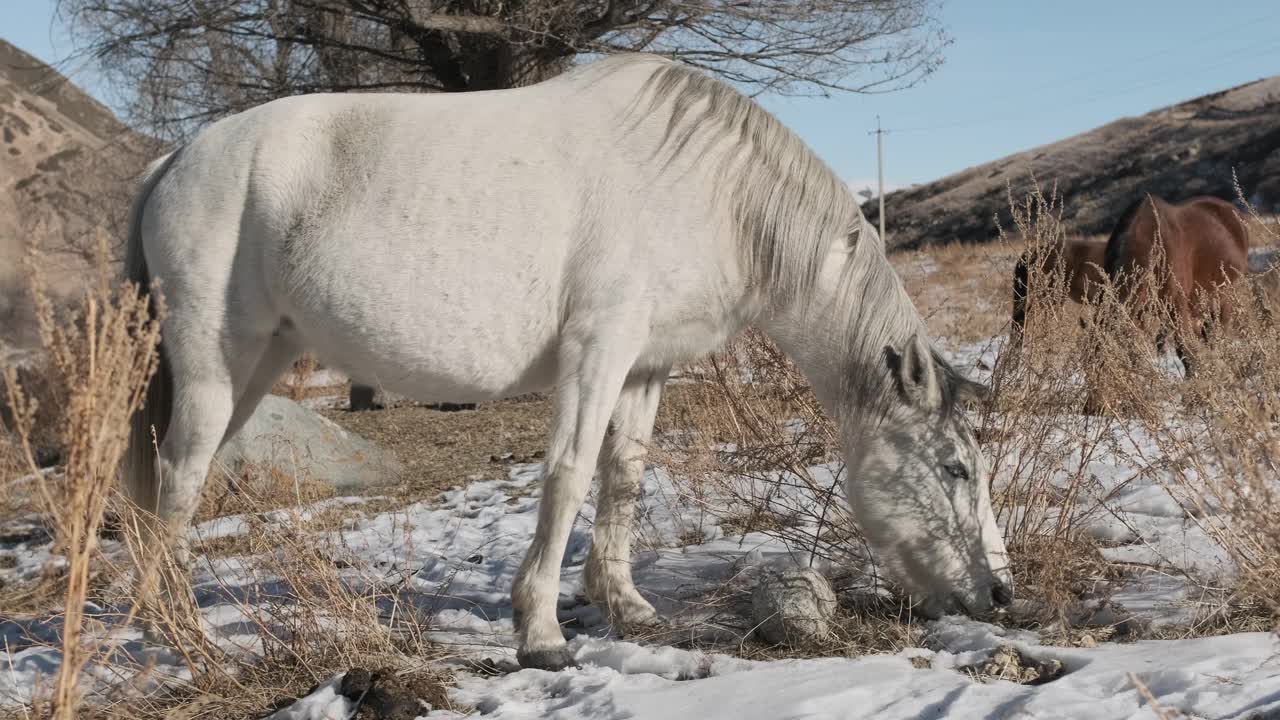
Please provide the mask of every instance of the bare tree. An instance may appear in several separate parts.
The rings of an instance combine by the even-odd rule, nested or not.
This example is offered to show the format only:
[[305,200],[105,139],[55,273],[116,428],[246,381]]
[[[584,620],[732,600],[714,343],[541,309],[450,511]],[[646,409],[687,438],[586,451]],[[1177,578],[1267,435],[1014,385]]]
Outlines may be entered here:
[[520,86],[560,73],[578,56],[634,51],[659,53],[714,72],[750,93],[813,94],[831,91],[878,92],[909,86],[938,67],[947,39],[937,22],[937,0],[59,0],[59,9],[86,51],[97,57],[107,77],[122,93],[135,125],[168,139],[180,139],[205,122],[284,95],[326,91],[461,91]]

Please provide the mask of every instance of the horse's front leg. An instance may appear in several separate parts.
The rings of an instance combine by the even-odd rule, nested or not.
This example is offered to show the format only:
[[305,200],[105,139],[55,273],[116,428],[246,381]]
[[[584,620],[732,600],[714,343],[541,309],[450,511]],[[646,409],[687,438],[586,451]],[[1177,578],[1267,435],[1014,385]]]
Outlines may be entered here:
[[631,529],[644,466],[643,457],[650,438],[663,386],[669,370],[665,369],[629,378],[615,409],[599,460],[600,487],[591,549],[585,571],[585,584],[588,597],[594,602],[603,605],[610,622],[622,628],[650,623],[657,617],[654,608],[634,587],[631,570]]
[[545,468],[536,533],[513,587],[512,598],[520,644],[517,655],[520,666],[554,670],[576,665],[562,635],[556,615],[561,565],[573,521],[586,497],[610,414],[616,403],[636,354],[627,338],[600,337],[569,330],[559,353],[558,385],[555,393],[553,430]]

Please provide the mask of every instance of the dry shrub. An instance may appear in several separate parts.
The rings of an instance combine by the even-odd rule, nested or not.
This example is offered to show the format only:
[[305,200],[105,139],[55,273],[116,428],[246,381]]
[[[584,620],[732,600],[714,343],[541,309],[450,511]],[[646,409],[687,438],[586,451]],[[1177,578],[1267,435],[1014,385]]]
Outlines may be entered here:
[[201,501],[194,515],[195,522],[233,514],[262,512],[276,509],[309,505],[333,496],[335,491],[332,485],[274,465],[245,464],[237,477],[217,467],[215,463],[202,492]]
[[[81,703],[80,672],[97,652],[82,641],[92,562],[96,560],[99,532],[112,488],[115,472],[128,443],[128,420],[141,405],[144,388],[156,366],[159,327],[147,298],[133,285],[114,287],[106,258],[106,235],[98,233],[99,267],[97,282],[85,295],[78,318],[59,318],[45,286],[40,257],[34,250],[25,258],[41,340],[48,359],[48,396],[58,401],[59,441],[65,452],[62,482],[38,480],[34,486],[67,565],[60,667],[43,711],[55,718],[75,718]],[[15,369],[5,371],[6,396],[27,470],[39,476],[34,444],[38,401],[24,390]]]
[[[1083,414],[1086,378],[1095,378],[1095,332],[1081,328],[1079,307],[1070,300],[1065,264],[1045,266],[1041,260],[1068,237],[1060,199],[1037,188],[1021,200],[1009,199],[1014,228],[1001,228],[998,242],[1012,247],[1023,246],[1028,254],[1027,320],[1021,347],[1000,345],[993,374],[993,400],[983,413],[980,432],[995,483],[992,503],[1004,529],[1020,596],[1036,601],[1038,620],[1065,625],[1084,588],[1095,588],[1108,574],[1095,542],[1086,532],[1089,523],[1108,512],[1108,495],[1088,472],[1090,463],[1116,451],[1111,424]],[[1013,274],[1005,272],[1006,288]]]
[[[219,617],[237,617],[242,629],[236,634],[253,638],[251,646],[230,652],[213,645],[200,627],[192,607],[163,616],[162,630],[185,660],[189,678],[161,676],[144,665],[129,667],[122,675],[148,676],[161,686],[140,693],[127,687],[94,710],[101,717],[171,717],[178,712],[196,709],[210,717],[257,717],[273,706],[304,693],[337,674],[356,668],[371,669],[386,668],[414,678],[413,691],[437,708],[449,706],[445,689],[452,682],[449,672],[434,665],[444,654],[425,637],[431,618],[409,586],[413,571],[396,572],[353,553],[333,533],[354,519],[340,504],[324,509],[297,507],[268,514],[260,510],[243,513],[241,533],[231,538],[235,562],[225,566],[215,559],[218,542],[197,543],[198,559],[213,577],[213,586],[202,586],[202,594],[220,597]],[[183,599],[191,595],[188,575],[173,576],[174,592]],[[393,567],[411,567],[407,561]]]
[[[1094,614],[1117,585],[1146,570],[1179,575],[1211,602],[1185,633],[1206,634],[1253,626],[1241,623],[1280,601],[1280,495],[1276,491],[1280,409],[1280,324],[1274,319],[1278,268],[1224,289],[1237,304],[1237,328],[1210,331],[1209,338],[1168,336],[1169,351],[1180,340],[1204,371],[1188,381],[1154,360],[1156,328],[1173,325],[1169,310],[1148,294],[1121,306],[1115,287],[1108,285],[1095,306],[1071,302],[1063,266],[1049,271],[1035,261],[1070,234],[1061,199],[1037,188],[1025,198],[1010,198],[1014,227],[1002,229],[996,247],[973,250],[969,261],[960,247],[931,251],[935,265],[989,272],[991,279],[965,279],[965,288],[994,288],[1007,333],[1013,262],[1023,250],[1031,250],[1027,326],[1020,351],[994,340],[993,400],[976,415],[976,426],[995,481],[992,503],[1006,533],[1021,605],[1011,622],[1042,627],[1049,640],[1073,641],[1081,624],[1116,621]],[[691,367],[690,384],[660,417],[657,461],[672,470],[684,505],[700,508],[730,534],[759,531],[786,541],[800,556],[859,562],[866,553],[831,474],[812,466],[839,460],[834,432],[796,369],[762,335],[747,332],[723,352]],[[1155,481],[1186,509],[1187,522],[1199,524],[1226,551],[1239,574],[1233,577],[1200,577],[1180,566],[1178,558],[1162,558],[1155,568],[1106,560],[1098,522],[1129,523],[1116,500],[1134,484]],[[917,283],[915,301],[934,326],[973,327],[945,313],[971,314],[973,303],[951,303],[951,291]],[[1090,472],[1099,460],[1117,468],[1118,476],[1105,483]],[[1129,636],[1144,623],[1124,623],[1098,632]],[[1083,413],[1090,390],[1101,403],[1102,415]],[[1158,269],[1132,281],[1155,283]],[[1254,235],[1271,229],[1254,217]],[[906,261],[926,265],[919,253]]]
[[[823,411],[798,369],[761,333],[751,329],[733,340],[726,349],[690,367],[687,374],[697,382],[668,407],[657,429],[662,439],[654,450],[659,463],[671,468],[686,507],[697,507],[731,533],[761,532],[778,538],[811,557],[848,561],[851,547],[861,546],[840,486],[843,469],[835,427]],[[832,473],[816,467],[825,463],[835,463]]]
[[[1158,244],[1154,267],[1123,281],[1139,289],[1123,306],[1115,286],[1108,284],[1096,306],[1086,311],[1086,329],[1071,321],[1062,271],[1035,280],[1038,268],[1032,262],[1029,304],[1036,309],[1022,353],[1001,353],[995,370],[998,439],[986,449],[997,468],[1007,463],[1009,480],[997,495],[997,509],[1008,524],[1007,532],[1020,580],[1064,620],[1070,601],[1107,584],[1123,571],[1098,556],[1098,544],[1082,531],[1093,518],[1115,513],[1111,497],[1128,482],[1154,478],[1185,510],[1186,514],[1228,553],[1238,574],[1235,578],[1191,576],[1177,569],[1177,558],[1163,558],[1161,564],[1218,597],[1187,632],[1222,632],[1238,627],[1221,617],[1253,612],[1280,599],[1280,533],[1276,462],[1280,444],[1280,403],[1274,394],[1280,385],[1280,329],[1273,320],[1275,299],[1264,289],[1274,282],[1267,275],[1247,277],[1205,300],[1204,312],[1213,319],[1224,301],[1235,308],[1235,325],[1226,329],[1211,321],[1205,336],[1169,331],[1168,348],[1182,344],[1198,369],[1191,378],[1168,372],[1152,360],[1158,328],[1176,328],[1172,312],[1149,291],[1166,279]],[[1014,207],[1015,225],[1030,247],[1043,249],[1063,236],[1060,204],[1035,192]],[[1125,479],[1106,493],[1092,486],[1084,468],[1103,453],[1125,473]],[[1077,414],[1087,393],[1093,393],[1103,414],[1096,418]],[[1147,442],[1125,442],[1140,434]]]
[[[234,484],[237,490],[201,507],[205,518],[239,511],[246,527],[221,554],[236,553],[232,573],[214,557],[199,558],[217,579],[207,592],[222,596],[220,612],[240,615],[240,637],[251,636],[250,648],[237,648],[210,639],[194,600],[189,569],[177,567],[168,549],[143,545],[144,532],[112,486],[128,438],[129,418],[138,408],[156,363],[159,325],[133,285],[115,285],[106,262],[77,312],[69,314],[48,298],[36,257],[28,264],[47,363],[39,375],[27,376],[7,368],[2,389],[16,436],[4,444],[4,493],[35,495],[34,505],[56,536],[51,551],[66,557],[64,571],[36,587],[5,587],[5,611],[18,611],[10,599],[36,593],[21,606],[39,614],[33,620],[61,630],[54,642],[62,660],[54,676],[42,679],[23,717],[80,718],[258,717],[282,697],[302,694],[335,674],[356,667],[393,669],[414,679],[415,692],[429,694],[435,705],[445,704],[446,674],[426,664],[440,656],[424,639],[429,618],[408,588],[408,574],[391,574],[346,550],[334,533],[352,520],[344,506],[278,509],[327,497],[333,490],[276,468],[266,468]],[[107,635],[112,626],[130,624],[142,604],[186,671],[181,678],[161,673],[150,655],[134,656]],[[35,438],[47,426],[63,453],[60,471],[38,473]],[[128,571],[160,574],[171,601],[135,598]],[[119,544],[103,550],[104,515],[120,510]],[[102,608],[133,608],[85,616],[92,604]],[[54,616],[47,614],[52,589],[59,595]],[[40,636],[22,642],[39,646]]]
[[[1182,421],[1165,425],[1165,432],[1154,434],[1167,461],[1166,485],[1170,493],[1187,509],[1192,521],[1229,554],[1238,575],[1203,621],[1218,627],[1224,617],[1235,615],[1257,616],[1259,612],[1280,617],[1280,485],[1280,325],[1275,322],[1277,299],[1257,288],[1273,282],[1268,276],[1280,271],[1273,267],[1262,276],[1227,287],[1212,303],[1231,302],[1234,308],[1233,327],[1212,330],[1207,341],[1198,336],[1185,339],[1198,365],[1195,376],[1184,383]],[[1277,240],[1275,231],[1259,222],[1255,223]]]

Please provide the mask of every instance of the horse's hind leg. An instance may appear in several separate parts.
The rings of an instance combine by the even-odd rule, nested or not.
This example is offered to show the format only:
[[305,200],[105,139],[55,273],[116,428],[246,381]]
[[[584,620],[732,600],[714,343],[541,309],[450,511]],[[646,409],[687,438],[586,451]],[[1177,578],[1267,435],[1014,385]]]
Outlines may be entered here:
[[611,622],[623,628],[650,622],[656,617],[655,608],[636,591],[631,574],[631,526],[644,467],[643,456],[650,437],[667,371],[663,370],[630,378],[619,397],[599,459],[600,487],[591,548],[585,571],[586,591],[591,600],[603,605]]
[[224,441],[236,433],[250,418],[265,395],[269,393],[273,385],[292,365],[302,355],[302,346],[290,328],[282,327],[271,338],[256,364],[250,377],[237,398],[233,414],[224,435]]
[[[574,664],[558,624],[556,613],[562,559],[574,520],[586,496],[609,418],[635,358],[635,338],[614,336],[602,337],[571,329],[566,332],[558,358],[559,365],[551,442],[546,462],[536,533],[513,587],[512,598],[520,644],[516,659],[525,667],[560,669]],[[632,327],[636,325],[618,321],[616,327]]]
[[[168,427],[158,449],[158,470],[160,481],[152,517],[143,520],[142,549],[171,547],[175,571],[185,571],[188,556],[187,533],[214,455],[220,446],[235,415],[237,397],[243,395],[268,339],[264,337],[246,337],[228,341],[232,333],[214,323],[200,324],[178,321],[174,312],[164,338],[164,349],[173,379],[172,409]],[[161,584],[162,617],[175,608],[175,590],[167,574]],[[160,640],[155,618],[148,618],[147,633],[151,641]],[[152,581],[145,576],[140,578],[139,596],[149,596]],[[200,328],[199,332],[181,332],[190,327]]]

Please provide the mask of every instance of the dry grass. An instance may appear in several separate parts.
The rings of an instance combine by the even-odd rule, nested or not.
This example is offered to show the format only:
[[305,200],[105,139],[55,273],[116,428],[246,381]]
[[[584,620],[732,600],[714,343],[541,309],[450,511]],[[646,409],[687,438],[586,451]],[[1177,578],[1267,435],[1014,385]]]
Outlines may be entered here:
[[[128,418],[141,407],[144,387],[155,369],[159,327],[147,298],[134,287],[113,288],[107,264],[105,233],[99,233],[99,275],[97,284],[85,295],[79,320],[59,321],[46,291],[40,258],[34,251],[26,259],[41,340],[49,360],[49,396],[58,401],[59,440],[65,454],[62,481],[34,483],[45,515],[50,519],[58,547],[67,560],[62,621],[61,665],[39,712],[53,718],[76,718],[81,704],[81,672],[98,652],[81,638],[85,628],[85,604],[90,588],[91,566],[97,558],[99,531],[109,502],[116,468],[128,445]],[[33,440],[38,408],[33,398],[25,393],[14,370],[5,372],[6,393],[27,471],[39,475]]]
[[[1039,629],[1046,641],[1075,646],[1103,640],[1199,635],[1258,629],[1271,623],[1280,591],[1280,508],[1275,484],[1279,410],[1273,388],[1280,387],[1280,334],[1272,317],[1277,297],[1255,288],[1275,287],[1272,278],[1256,277],[1233,288],[1244,328],[1225,341],[1208,345],[1188,338],[1206,373],[1190,381],[1164,373],[1151,363],[1154,327],[1164,308],[1119,307],[1111,291],[1098,309],[1071,303],[1060,277],[1033,282],[1034,307],[1023,354],[996,353],[993,401],[973,417],[998,485],[993,504],[1006,532],[1021,603],[1000,622]],[[725,351],[690,369],[705,382],[664,400],[654,461],[672,470],[682,488],[681,504],[702,509],[729,533],[762,532],[785,541],[802,555],[860,563],[867,554],[829,475],[813,471],[814,464],[839,460],[833,432],[795,368],[763,337],[748,332]],[[1022,251],[1058,242],[1071,233],[1059,200],[1038,192],[1010,202],[1014,224],[987,248],[954,246],[897,255],[893,259],[934,333],[952,340],[982,340],[1008,332],[1012,266]],[[1117,517],[1116,497],[1130,484],[1153,477],[1187,509],[1187,523],[1198,525],[1226,550],[1239,574],[1229,578],[1188,575],[1172,557],[1151,566],[1106,560],[1105,544],[1090,529],[1097,521]],[[1154,629],[1109,601],[1114,588],[1149,574],[1179,575],[1200,593],[1192,624]],[[891,614],[869,612],[860,618],[878,628],[878,643],[848,642],[789,650],[804,654],[895,649],[912,631]],[[1101,485],[1090,473],[1091,462],[1106,459],[1130,478],[1117,487]],[[1082,414],[1086,387],[1094,387],[1109,411],[1103,418]],[[884,585],[873,570],[853,582],[855,596]],[[1254,217],[1250,230],[1275,242],[1272,227]],[[1152,438],[1143,450],[1126,441],[1133,432]]]
[[[184,657],[189,678],[169,678],[102,645],[100,627],[79,612],[87,598],[107,608],[128,605],[115,580],[126,572],[118,557],[104,557],[99,539],[120,439],[105,431],[130,412],[149,367],[154,329],[132,295],[102,281],[78,320],[45,304],[49,359],[41,388],[10,373],[8,382],[25,388],[6,400],[19,439],[0,442],[0,507],[37,509],[47,517],[68,557],[68,570],[4,599],[6,609],[43,610],[57,600],[65,669],[44,688],[31,717],[70,717],[80,700],[79,669],[87,663],[111,664],[126,681],[79,712],[81,717],[252,717],[349,667],[389,667],[439,706],[450,678],[430,663],[442,656],[424,637],[431,620],[403,576],[370,565],[333,539],[354,512],[374,512],[431,496],[466,479],[504,477],[510,459],[536,459],[545,444],[551,408],[541,395],[482,405],[474,411],[449,414],[411,405],[372,413],[325,412],[334,421],[391,449],[406,464],[409,479],[390,504],[306,514],[288,509],[326,499],[332,490],[276,468],[263,468],[233,482],[215,474],[199,511],[200,520],[238,513],[247,519],[244,533],[196,545],[202,563],[235,555],[243,571],[221,577],[218,588],[256,643],[250,653],[228,653],[203,636],[194,606],[165,608],[161,623]],[[994,399],[973,416],[999,484],[993,502],[1006,529],[1024,609],[1000,621],[1040,629],[1048,642],[1088,646],[1097,640],[1211,634],[1270,626],[1280,598],[1280,501],[1275,484],[1280,440],[1276,387],[1280,387],[1280,326],[1273,320],[1275,297],[1237,286],[1244,327],[1217,344],[1188,339],[1206,372],[1188,382],[1133,360],[1149,345],[1150,329],[1108,295],[1089,330],[1079,326],[1082,309],[1066,302],[1059,282],[1032,283],[1036,312],[1028,324],[1025,351],[1017,357],[997,354]],[[835,485],[841,466],[834,430],[797,370],[762,335],[747,332],[724,351],[688,369],[697,382],[670,385],[660,409],[653,460],[674,472],[685,506],[699,508],[729,533],[761,532],[782,540],[804,557],[829,559],[852,570],[840,580],[841,604],[830,638],[797,647],[770,647],[743,640],[734,651],[755,658],[862,654],[901,650],[924,642],[922,627],[876,571]],[[1151,631],[1137,625],[1094,627],[1087,608],[1144,568],[1105,560],[1103,544],[1089,533],[1090,522],[1115,513],[1114,494],[1090,476],[1090,461],[1104,456],[1123,466],[1133,482],[1154,476],[1187,510],[1187,522],[1199,526],[1227,552],[1239,573],[1230,577],[1187,577],[1204,590],[1201,612],[1192,626]],[[1007,329],[1011,264],[1023,250],[1058,240],[1070,230],[1055,199],[1035,193],[1013,203],[1014,228],[988,248],[950,247],[893,258],[935,333],[956,340],[989,338]],[[744,588],[725,586],[705,600],[723,613],[716,621],[745,639]],[[65,474],[12,481],[31,472],[38,433],[47,432],[64,454]],[[1080,415],[1086,378],[1106,401],[1107,418]],[[1134,451],[1116,431],[1146,433],[1154,450]],[[305,367],[294,376],[292,392],[306,396]],[[186,577],[162,566],[176,589],[185,589]],[[267,522],[262,513],[281,508],[289,517]],[[1255,220],[1254,231],[1272,237],[1269,227]],[[1156,572],[1179,572],[1170,558]]]
[[[247,527],[233,539],[240,572],[217,574],[217,587],[201,589],[224,597],[220,611],[239,615],[240,635],[254,638],[250,648],[232,651],[207,637],[192,597],[189,574],[176,568],[170,555],[142,545],[138,520],[114,490],[116,469],[127,442],[128,422],[155,367],[158,326],[145,299],[129,285],[114,286],[106,262],[77,312],[69,315],[49,301],[36,258],[29,265],[35,308],[47,360],[38,386],[11,368],[4,373],[7,419],[14,432],[0,447],[4,472],[0,504],[7,512],[34,511],[55,537],[51,550],[66,559],[42,580],[22,587],[0,588],[7,617],[58,630],[52,642],[62,662],[51,676],[41,678],[32,704],[19,712],[23,718],[79,718],[259,717],[284,697],[300,695],[337,673],[356,668],[384,669],[379,682],[400,687],[410,702],[425,697],[436,707],[447,707],[448,674],[432,664],[442,653],[424,639],[430,618],[421,608],[404,575],[389,574],[341,546],[332,532],[351,518],[338,510],[304,513],[295,506],[324,498],[332,491],[270,467],[234,483],[234,493],[214,482],[200,511],[202,518],[243,512]],[[183,677],[166,676],[146,658],[125,653],[108,628],[129,623],[141,603],[169,640],[186,671]],[[130,575],[160,573],[176,602],[132,597]],[[48,430],[63,458],[58,472],[39,474],[34,440]],[[283,507],[288,517],[260,522],[264,510]],[[38,634],[21,640],[27,645],[49,645],[50,638]],[[118,519],[113,528],[103,527],[110,509]],[[108,611],[88,616],[89,602]]]

